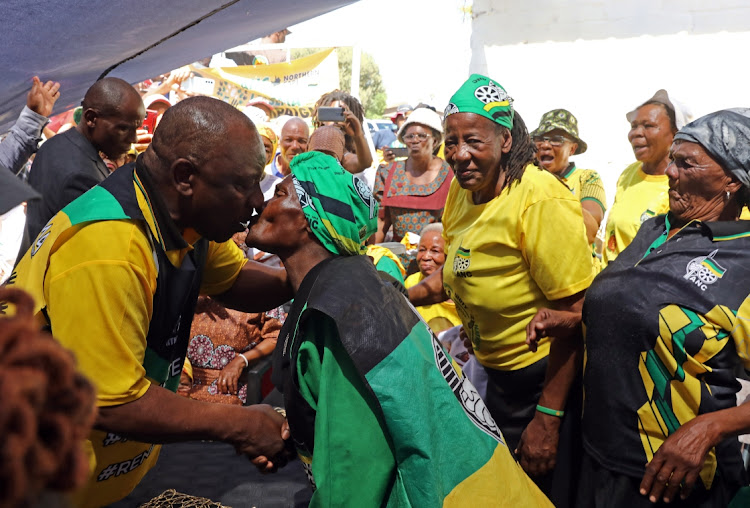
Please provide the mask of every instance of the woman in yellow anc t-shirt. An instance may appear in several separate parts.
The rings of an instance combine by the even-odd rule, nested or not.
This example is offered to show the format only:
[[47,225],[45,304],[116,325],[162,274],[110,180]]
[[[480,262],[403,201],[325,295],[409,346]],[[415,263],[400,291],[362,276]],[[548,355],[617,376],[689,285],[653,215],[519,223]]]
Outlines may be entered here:
[[627,136],[637,161],[628,166],[619,177],[613,205],[609,213],[602,252],[602,261],[604,265],[612,261],[631,243],[643,222],[649,218],[667,213],[669,208],[668,191],[668,179],[665,173],[669,162],[669,150],[676,132],[690,121],[692,116],[686,107],[670,98],[665,90],[659,90],[653,97],[625,116],[632,126]]
[[512,100],[497,81],[475,74],[455,93],[445,111],[445,157],[455,174],[447,199],[443,222],[448,255],[444,267],[409,290],[411,302],[419,306],[452,298],[476,357],[488,373],[486,405],[525,470],[558,507],[573,506],[570,494],[576,481],[578,447],[574,444],[580,417],[573,398],[567,395],[576,375],[582,349],[581,335],[542,339],[534,352],[526,345],[527,327],[538,310],[548,307],[566,311],[572,321],[579,323],[583,295],[594,276],[591,252],[584,235],[581,205],[566,186],[552,174],[533,165],[535,148],[521,117],[513,111]]

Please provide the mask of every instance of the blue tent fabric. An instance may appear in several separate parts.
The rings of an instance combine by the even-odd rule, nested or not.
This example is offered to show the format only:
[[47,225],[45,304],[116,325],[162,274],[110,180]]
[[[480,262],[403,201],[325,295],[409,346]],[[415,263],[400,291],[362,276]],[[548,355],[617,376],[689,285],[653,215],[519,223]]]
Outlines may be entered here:
[[43,81],[52,80],[61,82],[61,96],[55,106],[53,114],[78,106],[86,90],[103,74],[135,83],[355,2],[350,0],[126,0],[119,2],[104,0],[4,0],[0,39],[0,133],[5,132],[12,126],[24,105],[33,75],[38,75]]

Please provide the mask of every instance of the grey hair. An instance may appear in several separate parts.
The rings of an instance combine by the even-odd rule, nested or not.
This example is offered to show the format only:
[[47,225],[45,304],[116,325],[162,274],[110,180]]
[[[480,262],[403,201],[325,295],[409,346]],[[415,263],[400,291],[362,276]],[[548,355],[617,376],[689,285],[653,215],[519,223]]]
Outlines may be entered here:
[[434,232],[438,233],[442,235],[444,228],[442,223],[440,222],[435,222],[437,223],[432,223],[427,225],[422,229],[420,237],[428,233]]

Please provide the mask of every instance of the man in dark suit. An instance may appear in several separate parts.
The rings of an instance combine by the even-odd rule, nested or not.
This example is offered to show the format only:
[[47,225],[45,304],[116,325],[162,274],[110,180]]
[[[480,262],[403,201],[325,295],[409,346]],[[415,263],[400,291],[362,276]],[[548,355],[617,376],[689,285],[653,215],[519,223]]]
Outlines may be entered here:
[[[90,87],[82,102],[82,118],[76,127],[55,136],[41,146],[30,170],[29,184],[42,195],[42,200],[28,203],[26,231],[27,242],[33,242],[46,223],[59,211],[76,198],[106,178],[110,173],[98,152],[102,152],[112,160],[127,152],[136,140],[136,131],[145,119],[145,109],[139,94],[130,84],[118,78],[103,78]],[[30,244],[24,244],[19,255],[24,254]]]

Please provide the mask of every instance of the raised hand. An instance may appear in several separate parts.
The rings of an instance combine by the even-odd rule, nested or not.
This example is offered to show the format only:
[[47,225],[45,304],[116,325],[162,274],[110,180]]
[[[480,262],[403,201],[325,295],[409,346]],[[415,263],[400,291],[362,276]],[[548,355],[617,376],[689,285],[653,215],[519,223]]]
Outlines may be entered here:
[[49,117],[52,112],[54,104],[60,96],[59,89],[61,85],[57,82],[49,81],[43,84],[37,76],[33,76],[32,87],[27,96],[27,107],[36,113],[45,117]]

